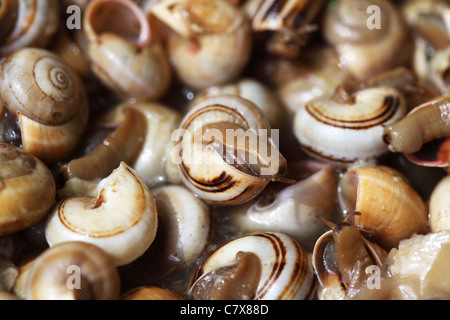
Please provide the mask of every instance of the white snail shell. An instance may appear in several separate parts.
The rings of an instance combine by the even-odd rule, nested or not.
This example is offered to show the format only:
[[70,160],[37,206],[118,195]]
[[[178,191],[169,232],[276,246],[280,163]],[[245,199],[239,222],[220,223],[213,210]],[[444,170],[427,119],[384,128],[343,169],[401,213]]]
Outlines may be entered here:
[[282,233],[257,233],[241,236],[231,240],[214,251],[199,268],[192,281],[191,290],[196,283],[216,269],[235,264],[235,257],[238,252],[248,252],[256,255],[262,265],[260,280],[255,295],[252,299],[257,300],[298,300],[311,298],[315,290],[315,280],[310,258],[309,253],[290,237]]
[[107,177],[98,183],[102,186],[97,194],[90,194],[64,199],[58,203],[47,219],[47,223],[45,227],[45,236],[50,246],[67,241],[84,241],[97,245],[111,255],[116,266],[125,265],[135,260],[147,250],[156,236],[157,224],[157,215],[155,201],[148,188],[139,176],[124,162]]
[[[253,198],[262,191],[269,181],[284,173],[286,161],[272,140],[270,126],[267,119],[259,108],[250,101],[234,95],[210,96],[198,102],[185,116],[181,122],[180,127],[178,141],[174,149],[174,162],[178,164],[181,179],[186,186],[201,198],[210,203],[221,204],[237,204],[246,202]],[[250,146],[245,144],[245,136],[249,136],[253,142]],[[230,134],[238,138],[230,142],[225,137]],[[269,158],[266,151],[271,148],[271,155]],[[254,144],[257,140],[259,140],[259,147]]]
[[404,96],[396,90],[386,87],[377,87],[356,91],[354,104],[350,103],[337,102],[330,98],[319,98],[312,101],[297,110],[294,120],[294,133],[301,146],[308,152],[315,156],[339,165],[347,165],[359,161],[367,161],[376,159],[388,151],[387,147],[382,138],[384,126],[400,119],[407,113]]

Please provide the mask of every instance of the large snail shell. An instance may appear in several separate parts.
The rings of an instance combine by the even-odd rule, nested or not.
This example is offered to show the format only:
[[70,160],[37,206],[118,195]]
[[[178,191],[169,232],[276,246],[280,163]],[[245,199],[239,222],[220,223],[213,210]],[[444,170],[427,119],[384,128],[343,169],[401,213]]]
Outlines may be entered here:
[[250,23],[239,9],[234,7],[226,0],[211,1],[207,0],[195,0],[191,1],[181,0],[168,0],[159,2],[152,7],[152,13],[174,30],[169,36],[167,46],[169,55],[176,73],[183,83],[195,89],[202,89],[234,80],[242,72],[248,61],[251,50],[251,34]]
[[268,121],[260,109],[250,101],[233,95],[210,96],[198,102],[185,116],[180,125],[178,141],[174,149],[174,162],[178,164],[180,176],[185,185],[201,198],[208,202],[218,204],[237,204],[245,202],[251,199],[261,192],[268,183],[279,175],[283,175],[285,170],[286,162],[273,141],[272,133]]
[[120,288],[120,278],[117,270],[110,255],[97,246],[89,243],[78,241],[68,241],[49,248],[37,257],[32,263],[28,276],[26,286],[26,299],[31,300],[111,300],[119,298]]
[[294,120],[294,132],[301,146],[308,152],[322,159],[330,160],[335,163],[344,165],[358,161],[366,161],[375,159],[388,152],[387,147],[384,143],[382,137],[384,126],[400,119],[406,114],[406,106],[404,97],[397,90],[386,87],[379,87],[356,91],[353,102],[337,101],[332,98],[323,97],[311,101],[297,110]]
[[17,20],[19,3],[18,0],[11,0],[7,1],[2,1],[0,4],[0,46],[4,41],[5,39],[10,33],[13,29],[15,25]]
[[84,30],[87,40],[87,53],[93,71],[102,82],[122,97],[133,98],[139,101],[155,100],[164,94],[170,83],[171,71],[168,59],[161,44],[151,37],[150,25],[142,9],[130,0],[95,0],[88,4],[83,22]]
[[[257,283],[256,289],[251,296],[242,297],[239,299],[268,300],[298,300],[311,298],[315,290],[315,278],[308,252],[290,237],[282,233],[257,233],[246,235],[233,239],[220,247],[210,255],[197,271],[192,281],[189,294],[199,294],[197,285],[203,281],[220,281],[220,276],[215,280],[216,274],[222,268],[229,268],[235,266],[238,252],[256,255],[255,264],[260,264],[260,275]],[[226,290],[238,290],[242,286],[247,285],[245,277],[250,277],[252,274],[246,274],[242,280],[237,274],[235,278],[241,281],[226,278],[231,283],[224,283],[224,287],[221,298],[230,299]]]
[[[343,0],[334,5],[329,6],[325,14],[323,30],[324,36],[328,42],[334,45],[339,54],[342,65],[350,71],[356,78],[363,79],[374,74],[387,70],[398,65],[403,62],[405,54],[403,50],[407,51],[406,40],[408,34],[405,23],[394,5],[388,1],[384,0],[363,1],[359,0]],[[374,27],[369,28],[369,22],[371,15],[367,13],[369,7],[374,5],[378,8],[379,12],[378,18],[380,23]]]
[[49,50],[34,48],[26,48],[18,50],[7,58],[1,65],[0,74],[0,93],[6,106],[11,113],[15,115],[19,113],[37,122],[48,125],[60,125],[68,122],[74,117],[85,103],[85,90],[78,75],[60,58]]
[[360,167],[349,169],[342,177],[339,183],[341,190],[341,207],[347,213],[357,212],[361,213],[354,217],[356,225],[370,232],[381,241],[391,246],[395,246],[402,240],[410,237],[415,234],[425,233],[428,222],[427,207],[422,199],[403,176],[395,170],[381,166],[373,167]]
[[100,247],[111,255],[116,266],[122,266],[135,260],[147,250],[156,236],[157,224],[157,215],[155,201],[148,188],[139,176],[126,164],[122,162],[108,177],[99,182],[100,191],[96,194],[88,194],[61,200],[48,217],[45,229],[46,239],[50,246],[67,241],[85,241],[96,245]]
[[89,116],[89,108],[87,94],[79,76],[67,63],[55,54],[45,49],[31,48],[24,48],[16,51],[3,62],[0,69],[0,94],[8,111],[19,120],[23,148],[46,163],[55,163],[69,156],[78,145],[87,125]]
[[[47,45],[60,26],[59,11],[59,4],[58,0],[17,0],[18,5],[16,19],[13,30],[9,34],[4,43],[0,43],[0,56],[7,56],[17,49],[27,47],[38,47],[42,48]],[[9,19],[15,16],[15,13],[8,12]],[[15,1],[2,1],[2,3],[11,3]]]
[[55,182],[50,171],[40,160],[21,149],[9,144],[1,143],[0,148],[0,205],[2,209],[0,211],[0,235],[4,235],[28,228],[42,219],[48,214],[55,204],[56,192]]

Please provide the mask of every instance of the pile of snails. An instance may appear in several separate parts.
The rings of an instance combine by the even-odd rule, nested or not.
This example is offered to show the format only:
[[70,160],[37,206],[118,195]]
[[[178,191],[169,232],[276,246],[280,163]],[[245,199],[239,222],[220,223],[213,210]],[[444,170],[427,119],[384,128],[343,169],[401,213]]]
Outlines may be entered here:
[[76,0],[0,0],[0,299],[50,300],[325,300],[370,299],[413,300],[450,298],[448,263],[450,258],[450,4],[449,0]]

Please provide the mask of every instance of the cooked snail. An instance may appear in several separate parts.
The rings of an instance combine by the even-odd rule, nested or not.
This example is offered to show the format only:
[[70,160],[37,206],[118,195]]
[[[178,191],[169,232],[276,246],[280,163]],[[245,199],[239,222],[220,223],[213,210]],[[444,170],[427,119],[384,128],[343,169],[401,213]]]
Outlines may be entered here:
[[[373,0],[369,1],[353,0],[342,0],[330,5],[326,9],[322,29],[324,37],[338,52],[342,66],[348,70],[358,79],[364,79],[369,76],[398,66],[406,61],[409,53],[408,28],[397,7],[388,0]],[[374,6],[378,9],[372,19],[369,9]]]
[[99,192],[95,194],[88,194],[61,200],[48,217],[45,229],[45,235],[50,247],[66,241],[84,241],[98,246],[111,255],[114,265],[121,266],[132,262],[144,253],[150,246],[155,238],[158,222],[155,201],[148,188],[142,180],[127,164],[122,162],[109,176],[99,182]]
[[226,0],[211,1],[207,0],[162,0],[151,6],[151,12],[173,30],[168,36],[167,43],[167,50],[174,69],[181,82],[194,89],[203,89],[211,86],[223,84],[236,79],[242,72],[249,60],[252,46],[250,23],[244,14]]
[[325,160],[337,165],[346,165],[361,161],[375,160],[388,152],[387,147],[382,139],[384,126],[400,120],[407,113],[405,99],[398,90],[388,87],[374,87],[359,90],[349,96],[340,94],[339,90],[333,97],[324,97],[315,99],[300,107],[295,114],[293,129],[296,137],[302,148],[315,157]]
[[33,261],[27,277],[26,294],[26,299],[31,300],[113,300],[119,298],[120,288],[120,280],[119,275],[111,257],[104,251],[98,247],[89,243],[78,241],[70,241],[58,244],[49,248],[41,254]]
[[52,174],[48,167],[40,160],[23,150],[10,144],[0,143],[0,179],[1,183],[0,194],[0,205],[2,209],[0,212],[0,235],[10,234],[27,228],[33,225],[45,217],[52,209],[55,204],[56,192],[55,182]]
[[232,239],[214,251],[198,269],[192,281],[189,291],[190,296],[197,299],[227,300],[231,299],[246,300],[297,300],[310,299],[315,293],[315,278],[310,260],[309,253],[290,237],[282,233],[268,233],[249,234]]
[[99,79],[121,97],[134,99],[138,101],[156,100],[162,96],[168,88],[171,80],[171,71],[168,59],[161,43],[152,36],[150,23],[142,9],[132,1],[126,0],[92,0],[87,6],[83,21],[83,28],[87,43],[87,54],[92,70]]
[[247,202],[261,192],[269,182],[283,176],[285,172],[286,160],[280,153],[274,142],[269,123],[260,109],[250,101],[234,95],[210,96],[198,102],[184,117],[180,125],[180,129],[176,134],[177,143],[174,149],[174,162],[178,164],[181,180],[190,190],[209,203],[220,204],[237,204]]

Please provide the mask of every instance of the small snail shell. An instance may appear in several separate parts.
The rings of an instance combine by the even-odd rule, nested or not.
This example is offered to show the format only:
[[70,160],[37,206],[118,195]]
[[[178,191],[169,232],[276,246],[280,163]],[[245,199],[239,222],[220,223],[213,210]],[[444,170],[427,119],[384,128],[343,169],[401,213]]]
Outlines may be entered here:
[[272,128],[279,128],[281,127],[284,114],[281,103],[276,95],[266,86],[258,80],[250,78],[243,78],[236,82],[219,86],[215,86],[209,87],[197,93],[194,100],[191,102],[191,106],[195,105],[197,102],[205,97],[215,95],[228,94],[237,95],[243,98],[251,101],[261,109],[267,118]]
[[[18,0],[18,5],[15,25],[2,45],[0,45],[0,56],[7,56],[18,49],[26,47],[37,47],[44,48],[49,42],[60,26],[59,11],[60,6],[58,0],[36,0],[32,1],[24,0]],[[13,17],[14,13],[8,13],[8,17]],[[4,2],[14,2],[12,1],[1,1]]]
[[439,232],[443,230],[450,230],[450,176],[447,175],[439,181],[437,185],[434,187],[430,197],[429,204],[429,214],[430,232]]
[[78,241],[68,241],[51,247],[38,256],[33,262],[27,278],[26,298],[29,300],[111,300],[119,298],[120,286],[120,281],[118,272],[110,256],[104,251],[98,247],[89,243]]
[[148,188],[139,176],[127,164],[123,163],[108,176],[100,182],[101,188],[97,195],[87,195],[63,199],[50,214],[45,227],[45,236],[50,246],[67,241],[83,241],[95,244],[111,255],[116,266],[120,266],[130,263],[139,257],[149,248],[155,237],[157,228],[157,215],[155,201]]
[[[369,1],[353,0],[342,0],[335,5],[327,7],[324,18],[323,33],[326,40],[335,47],[339,54],[342,65],[352,73],[357,79],[364,79],[371,75],[390,69],[399,65],[406,59],[407,47],[407,33],[406,25],[398,9],[390,1],[384,0]],[[378,17],[380,21],[379,27],[371,28],[368,27],[368,21],[371,16],[367,14],[367,10],[371,5],[376,5],[380,12]]]
[[145,287],[139,287],[129,290],[122,295],[121,300],[184,300],[183,297],[169,289],[164,288],[155,286],[149,286]]
[[384,87],[376,87],[357,91],[351,101],[340,101],[333,98],[319,98],[311,101],[297,110],[293,123],[295,136],[302,147],[314,156],[328,161],[337,165],[347,165],[359,161],[367,161],[379,158],[388,151],[382,137],[384,126],[401,119],[406,113],[406,104],[403,95],[395,89]]
[[184,84],[194,89],[203,89],[210,86],[219,85],[234,80],[241,74],[249,59],[252,45],[250,23],[241,11],[233,6],[226,0],[211,1],[207,0],[162,0],[151,7],[151,12],[173,30],[168,36],[167,43],[167,50],[177,75]]
[[136,3],[126,0],[94,0],[89,3],[84,14],[83,27],[87,42],[87,54],[92,70],[101,81],[121,97],[130,98],[140,101],[155,100],[163,95],[169,86],[171,78],[171,71],[169,61],[161,44],[151,37],[150,25],[144,12]]
[[333,171],[330,166],[325,166],[312,175],[278,191],[273,197],[273,199],[267,200],[263,197],[259,199],[246,210],[238,209],[230,215],[231,222],[241,229],[250,232],[263,231],[282,232],[292,237],[298,241],[306,248],[311,247],[324,230],[324,225],[315,217],[318,215],[330,220],[336,201],[336,182]]
[[[234,238],[220,247],[211,254],[198,269],[193,279],[188,294],[204,294],[205,288],[196,287],[204,281],[212,282],[216,285],[215,281],[220,282],[220,270],[226,268],[233,268],[236,264],[236,259],[239,253],[253,255],[254,260],[248,263],[260,265],[259,277],[249,280],[256,281],[256,286],[246,282],[255,274],[245,273],[242,278],[238,275],[227,277],[227,282],[222,284],[222,289],[218,289],[222,299],[230,299],[228,294],[234,294],[234,290],[241,290],[242,286],[251,285],[256,288],[254,292],[250,292],[245,296],[236,299],[259,300],[296,300],[309,299],[314,295],[315,287],[315,278],[308,252],[290,237],[282,233],[254,233]],[[232,291],[227,293],[227,289]]]
[[360,212],[354,218],[355,225],[371,233],[381,241],[391,246],[396,246],[402,240],[410,237],[415,234],[425,233],[428,222],[427,207],[422,199],[403,176],[395,170],[382,166],[374,167],[359,167],[348,169],[339,182],[339,186],[342,191],[339,195],[341,206],[344,212]]
[[0,65],[0,94],[6,107],[11,114],[19,118],[19,124],[21,131],[23,148],[46,163],[54,163],[65,158],[75,150],[87,125],[89,113],[88,99],[83,85],[78,75],[57,55],[45,49],[25,48],[16,51],[12,54]]
[[390,253],[389,258],[389,271],[391,275],[392,286],[391,297],[392,300],[431,300],[448,299],[450,292],[450,287],[447,280],[450,276],[447,266],[449,262],[450,250],[450,231],[446,230],[437,233],[433,232],[423,235],[416,235],[400,242],[398,249]]
[[167,264],[168,268],[172,265],[179,267],[187,266],[196,260],[206,247],[210,240],[211,220],[209,209],[203,201],[198,198],[189,190],[183,186],[179,185],[167,185],[152,190],[156,204],[156,209],[158,213],[158,230],[159,238],[155,250],[160,253],[155,259],[158,264]]
[[48,168],[37,158],[19,148],[9,144],[0,143],[0,179],[1,183],[0,194],[0,205],[2,209],[0,212],[0,235],[8,234],[28,228],[42,219],[48,214],[55,204],[56,190],[55,182],[52,174]]
[[[285,173],[286,161],[274,143],[269,123],[260,109],[250,101],[234,95],[210,96],[198,102],[185,116],[181,122],[177,138],[178,142],[174,148],[173,161],[178,164],[181,180],[190,190],[209,203],[220,204],[239,204],[250,200],[260,193],[269,182],[278,178]],[[267,155],[270,148],[270,156]]]

